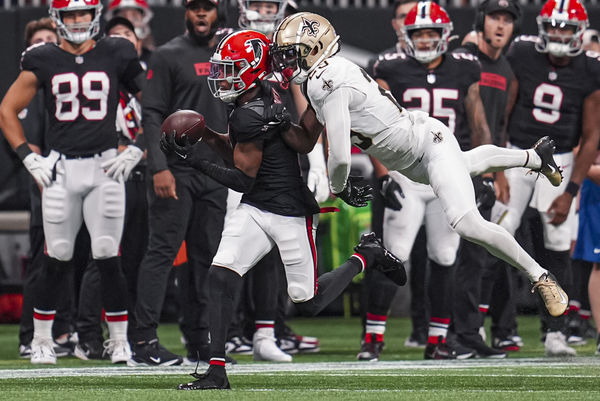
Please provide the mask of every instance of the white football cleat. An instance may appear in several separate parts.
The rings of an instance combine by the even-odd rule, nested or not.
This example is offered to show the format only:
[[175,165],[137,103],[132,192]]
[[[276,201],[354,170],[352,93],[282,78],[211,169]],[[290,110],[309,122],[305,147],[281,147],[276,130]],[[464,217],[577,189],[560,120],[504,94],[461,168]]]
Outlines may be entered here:
[[31,364],[56,364],[57,358],[54,349],[54,343],[52,338],[34,338],[31,344]]
[[[277,346],[274,334],[264,333],[263,329],[259,329],[254,333],[253,340],[253,355],[255,361],[289,362],[292,362],[292,356],[284,352]],[[272,333],[273,329],[269,329]]]
[[115,340],[117,339],[109,339],[104,342],[104,355],[110,355],[112,363],[125,363],[132,358],[132,354],[131,349],[129,344],[126,339]]
[[576,351],[567,345],[566,336],[562,333],[557,331],[555,332],[548,332],[544,343],[545,351],[546,356],[552,357],[553,356],[576,356]]

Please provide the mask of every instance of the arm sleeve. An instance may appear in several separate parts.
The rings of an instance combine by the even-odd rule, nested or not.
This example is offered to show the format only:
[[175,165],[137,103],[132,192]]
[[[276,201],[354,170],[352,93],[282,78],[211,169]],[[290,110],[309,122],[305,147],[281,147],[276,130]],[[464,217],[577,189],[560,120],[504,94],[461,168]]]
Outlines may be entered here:
[[328,162],[328,172],[330,179],[330,185],[332,193],[339,193],[344,189],[350,171],[351,163],[351,139],[350,137],[351,125],[349,106],[354,92],[349,88],[343,87],[337,89],[327,96],[322,107],[322,111],[328,138],[329,153]]
[[150,174],[154,174],[160,171],[168,169],[167,159],[164,153],[160,149],[160,143],[161,127],[163,119],[168,115],[171,98],[171,77],[168,63],[162,53],[158,51],[153,53],[151,60],[144,93],[142,97],[142,119],[144,143],[148,152],[147,157],[148,166]]

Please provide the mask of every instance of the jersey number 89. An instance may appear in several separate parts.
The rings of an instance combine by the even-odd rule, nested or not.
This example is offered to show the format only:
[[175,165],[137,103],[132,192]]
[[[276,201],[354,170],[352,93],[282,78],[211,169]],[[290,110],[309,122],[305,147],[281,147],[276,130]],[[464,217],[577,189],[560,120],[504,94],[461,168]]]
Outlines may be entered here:
[[[58,121],[74,121],[81,114],[86,120],[101,120],[105,118],[107,114],[107,102],[110,85],[110,79],[104,71],[86,72],[81,78],[81,83],[76,73],[66,73],[55,75],[52,79],[52,93],[55,97],[56,107],[55,116]],[[81,108],[79,96],[80,91],[83,96],[89,101],[95,101],[99,102],[95,108],[85,106]]]

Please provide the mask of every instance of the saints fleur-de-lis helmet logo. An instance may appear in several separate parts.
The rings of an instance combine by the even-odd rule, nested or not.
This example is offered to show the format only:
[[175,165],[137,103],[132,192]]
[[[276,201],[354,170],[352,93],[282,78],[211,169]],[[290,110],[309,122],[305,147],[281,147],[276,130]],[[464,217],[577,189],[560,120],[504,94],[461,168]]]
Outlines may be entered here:
[[302,18],[302,22],[303,24],[301,30],[302,34],[306,34],[310,36],[316,37],[319,31],[319,22],[315,20],[309,20],[303,17]]

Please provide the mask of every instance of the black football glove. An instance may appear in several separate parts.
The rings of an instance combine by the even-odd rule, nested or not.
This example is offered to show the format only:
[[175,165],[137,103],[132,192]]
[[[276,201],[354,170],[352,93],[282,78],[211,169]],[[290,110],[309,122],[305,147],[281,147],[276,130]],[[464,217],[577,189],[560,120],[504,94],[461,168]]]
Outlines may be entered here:
[[373,189],[361,176],[349,176],[347,180],[346,185],[342,191],[334,194],[336,196],[342,199],[346,203],[354,207],[363,207],[367,206],[368,202],[374,198]]
[[387,208],[398,211],[402,209],[402,205],[399,198],[405,199],[405,196],[400,185],[387,174],[379,178],[381,186],[380,192],[383,198],[384,206]]
[[265,107],[264,112],[264,119],[265,123],[264,130],[271,130],[275,128],[287,129],[287,128],[291,123],[292,116],[282,103],[272,103],[269,107]]
[[173,131],[169,133],[163,132],[161,136],[160,145],[161,149],[166,155],[175,154],[180,158],[184,160],[188,158],[188,156],[191,152],[192,146],[189,141],[186,134],[181,136],[180,141],[184,143],[184,145],[179,145],[175,138],[176,133],[177,132]]
[[477,208],[483,211],[486,211],[491,209],[495,203],[496,199],[496,195],[495,191],[494,180],[489,177],[474,177],[473,182],[476,198],[476,202]]

